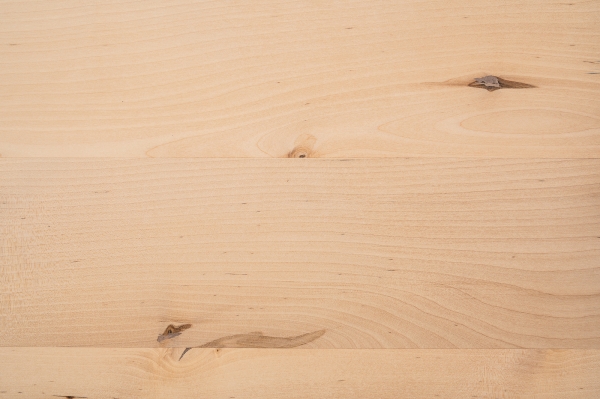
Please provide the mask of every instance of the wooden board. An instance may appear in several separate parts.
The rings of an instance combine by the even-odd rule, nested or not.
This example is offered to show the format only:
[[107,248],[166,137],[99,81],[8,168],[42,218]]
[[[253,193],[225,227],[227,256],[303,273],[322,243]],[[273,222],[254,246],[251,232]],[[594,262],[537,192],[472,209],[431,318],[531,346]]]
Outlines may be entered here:
[[[316,2],[151,0],[142,2],[65,0],[56,2],[34,1],[3,1],[0,7],[0,156],[91,157],[119,156],[138,157],[334,157],[459,156],[564,158],[600,156],[600,2],[585,0],[555,1],[429,0]],[[490,74],[537,87],[528,89],[504,89],[492,92],[467,86],[475,78]]]
[[177,361],[178,351],[171,349],[34,348],[0,348],[0,355],[3,360],[0,364],[0,398],[82,398],[115,399],[192,398],[207,397],[217,399],[258,398],[344,398],[353,397],[391,399],[436,398],[517,398],[596,399],[600,394],[600,350],[337,350],[271,349],[195,349],[181,361]]
[[[301,337],[285,345],[319,348],[594,348],[600,347],[600,161],[595,159],[567,160],[481,160],[437,159],[331,160],[5,160],[0,163],[1,207],[0,230],[3,270],[1,346],[193,347],[224,339],[232,346],[240,339],[247,344],[256,330],[276,339],[313,334],[308,341]],[[174,339],[156,342],[168,325],[193,324]],[[280,346],[268,340],[257,346]]]
[[0,398],[353,398],[600,398],[600,53],[600,1],[501,0],[242,1],[174,0],[117,1],[64,0],[0,1]]

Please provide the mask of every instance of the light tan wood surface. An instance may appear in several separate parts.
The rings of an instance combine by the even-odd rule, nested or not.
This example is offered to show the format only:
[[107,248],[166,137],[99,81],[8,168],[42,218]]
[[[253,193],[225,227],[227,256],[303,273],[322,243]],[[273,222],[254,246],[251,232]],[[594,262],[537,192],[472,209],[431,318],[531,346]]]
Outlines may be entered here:
[[[600,155],[600,2],[587,0],[469,1],[461,0],[439,1],[234,1],[228,2],[177,0],[127,1],[11,1],[0,4],[0,155],[4,157],[42,156],[95,157],[109,156],[154,157],[281,157],[305,155],[312,157],[449,156],[522,157],[596,157]],[[504,89],[493,92],[467,86],[475,78],[490,74],[537,87],[528,89]]]
[[136,398],[197,398],[206,397],[218,399],[261,398],[380,398],[384,399],[409,398],[437,398],[444,399],[467,398],[585,398],[594,399],[600,395],[600,350],[379,350],[231,349],[196,349],[179,362],[177,358],[180,351],[172,349],[33,348],[0,348],[3,364],[12,363],[14,367],[5,367],[0,375],[0,397],[42,399],[58,397],[111,399]]
[[491,0],[255,1],[157,0],[140,1],[8,0],[0,3],[0,399],[27,398],[194,398],[363,398],[416,399],[599,398],[600,386],[600,1]]
[[600,343],[600,160],[486,160],[442,159],[322,160],[7,160],[0,162],[3,214],[0,222],[4,269],[2,346],[73,346],[158,347],[157,337],[170,324],[192,324],[191,328],[159,345],[198,346],[225,337],[259,331],[270,337],[289,337],[325,330],[325,334],[307,345],[322,348],[597,348]]

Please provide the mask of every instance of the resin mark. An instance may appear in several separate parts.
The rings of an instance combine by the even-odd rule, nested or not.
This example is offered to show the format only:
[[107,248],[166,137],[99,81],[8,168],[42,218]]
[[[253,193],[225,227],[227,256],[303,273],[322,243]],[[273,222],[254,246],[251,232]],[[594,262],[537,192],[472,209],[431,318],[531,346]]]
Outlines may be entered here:
[[[197,347],[195,348],[292,348],[304,345],[317,339],[325,334],[326,330],[319,330],[314,332],[288,337],[276,337],[266,336],[261,332],[253,332],[246,334],[239,334],[220,338]],[[179,358],[180,359],[193,347],[187,347]]]

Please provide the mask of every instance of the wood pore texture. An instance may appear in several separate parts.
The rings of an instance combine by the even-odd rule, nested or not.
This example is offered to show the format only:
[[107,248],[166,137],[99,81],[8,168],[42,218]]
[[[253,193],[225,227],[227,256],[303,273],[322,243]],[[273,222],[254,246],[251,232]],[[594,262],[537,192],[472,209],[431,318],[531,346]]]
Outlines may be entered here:
[[[210,1],[203,0],[93,1],[0,1],[0,399],[318,398],[481,398],[599,398],[600,392],[600,2],[528,0]],[[487,87],[474,79],[494,75],[499,87]]]

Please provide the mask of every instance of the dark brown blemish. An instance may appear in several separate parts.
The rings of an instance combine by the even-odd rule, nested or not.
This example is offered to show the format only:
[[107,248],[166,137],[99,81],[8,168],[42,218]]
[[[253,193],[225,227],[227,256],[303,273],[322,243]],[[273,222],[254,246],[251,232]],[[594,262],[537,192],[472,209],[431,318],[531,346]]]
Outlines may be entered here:
[[177,327],[172,324],[170,324],[161,335],[158,336],[157,340],[158,342],[162,342],[164,340],[173,338],[181,334],[181,332],[192,327],[192,325],[190,324],[186,324],[178,326]]
[[[313,341],[325,334],[326,330],[319,330],[314,332],[288,337],[276,337],[266,336],[261,332],[253,332],[246,334],[240,334],[228,336],[209,342],[195,348],[292,348],[304,345]],[[194,348],[189,347],[184,350],[179,360],[190,350]]]
[[82,398],[88,398],[86,397],[79,396],[65,395],[52,395],[55,397],[61,397],[69,399]]
[[485,89],[489,91],[493,91],[498,90],[504,88],[512,88],[516,89],[527,88],[535,88],[536,86],[520,82],[512,81],[508,80],[492,75],[488,75],[481,78],[475,78],[474,81],[468,84],[469,87],[481,88]]

